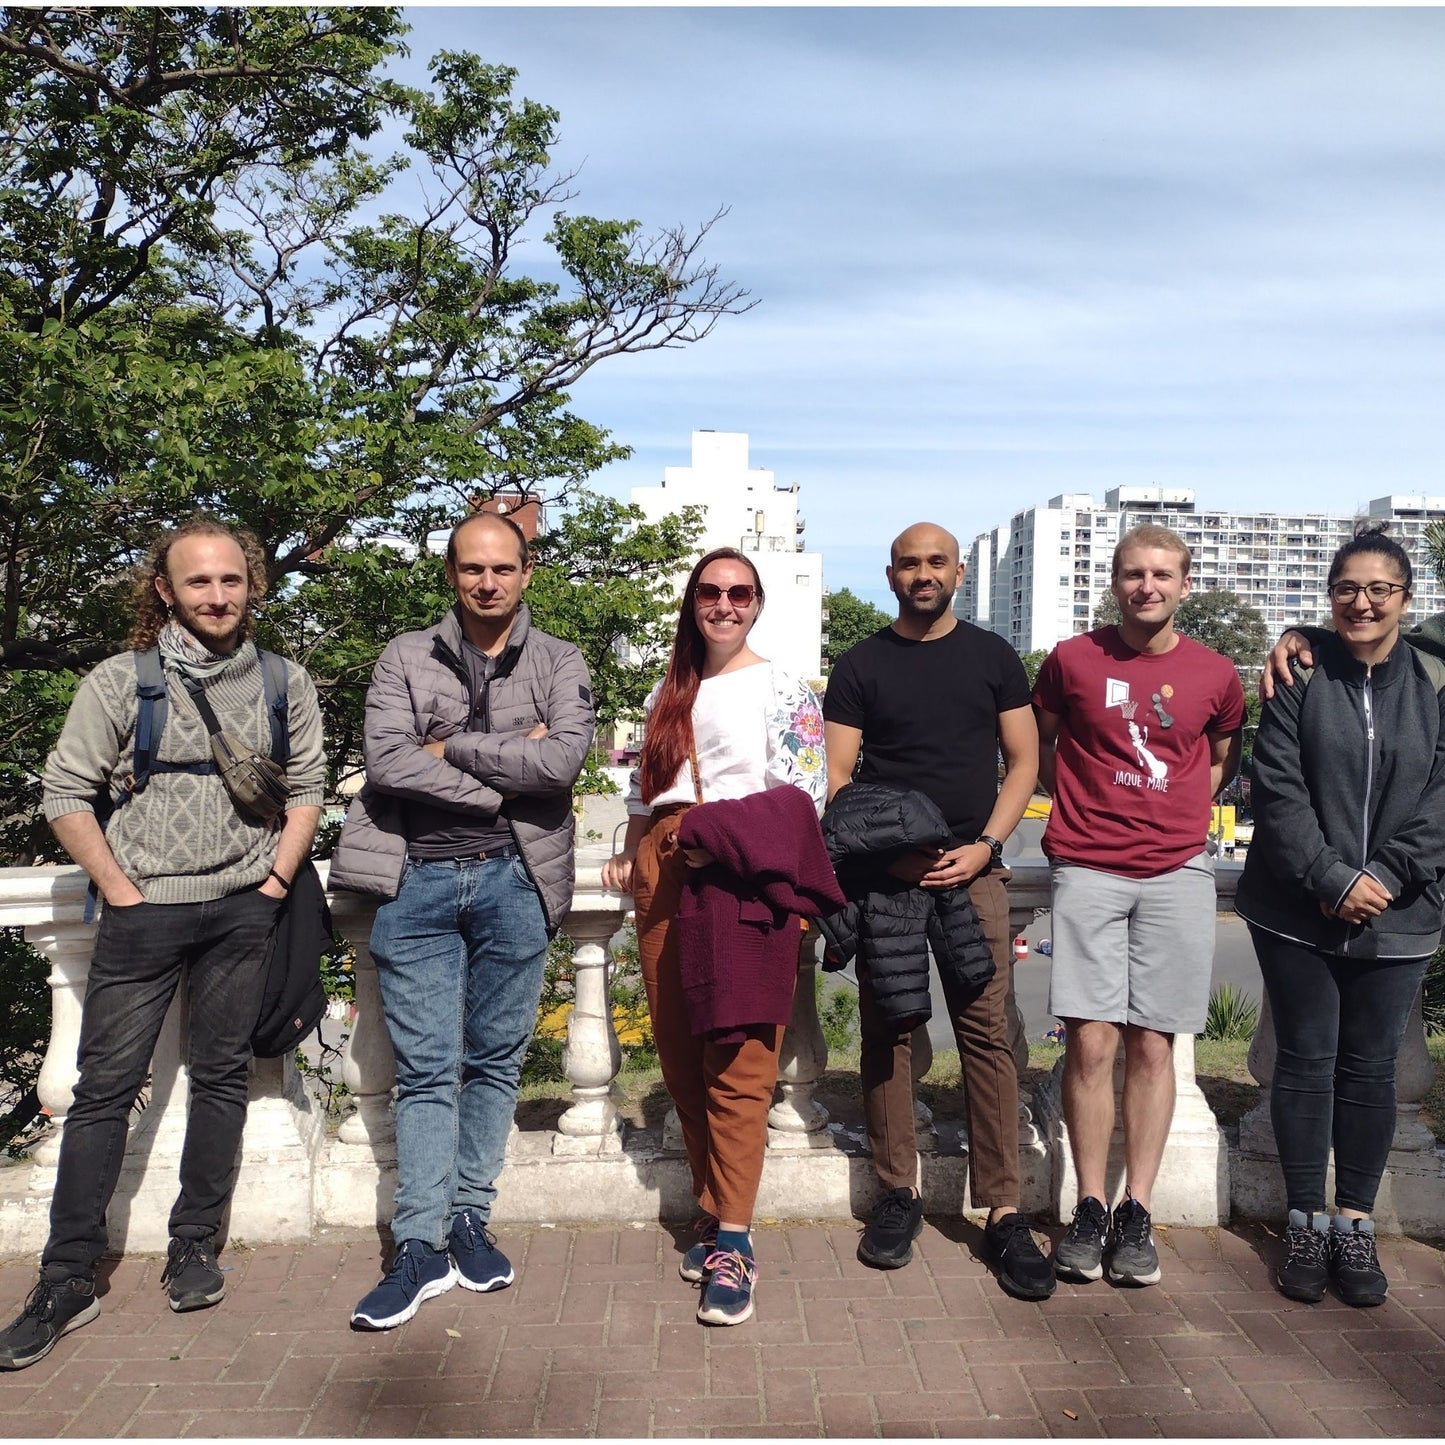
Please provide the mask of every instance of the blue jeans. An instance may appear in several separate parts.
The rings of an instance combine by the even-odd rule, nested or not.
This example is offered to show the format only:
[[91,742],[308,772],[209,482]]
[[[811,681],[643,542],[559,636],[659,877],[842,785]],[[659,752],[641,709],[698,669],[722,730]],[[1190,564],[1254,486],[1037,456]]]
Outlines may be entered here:
[[378,909],[371,941],[397,1073],[396,1119],[398,1178],[392,1229],[396,1242],[414,1238],[439,1249],[445,1246],[453,1214],[468,1208],[488,1220],[513,1118],[522,1062],[533,1031],[546,962],[548,935],[543,905],[520,856],[482,861],[406,862],[397,898]]
[[168,1221],[172,1237],[209,1239],[217,1232],[234,1185],[247,1106],[251,1035],[260,1011],[265,975],[266,946],[279,914],[280,902],[252,888],[209,902],[159,905],[147,903],[103,910],[88,979],[78,1052],[79,1078],[63,1132],[43,1270],[51,1280],[90,1274],[109,1243],[104,1220],[124,1162],[130,1113],[146,1077],[159,1033],[183,972],[189,981],[188,1115],[180,1164],[180,1193]]
[[1361,960],[1332,956],[1250,925],[1250,931],[1273,1012],[1278,1053],[1271,1088],[1271,1110],[1289,1207],[1309,1213],[1324,1210],[1329,1148],[1334,1148],[1336,1208],[1372,1212],[1396,1126],[1396,1062],[1410,1012],[1423,980],[1429,959]]

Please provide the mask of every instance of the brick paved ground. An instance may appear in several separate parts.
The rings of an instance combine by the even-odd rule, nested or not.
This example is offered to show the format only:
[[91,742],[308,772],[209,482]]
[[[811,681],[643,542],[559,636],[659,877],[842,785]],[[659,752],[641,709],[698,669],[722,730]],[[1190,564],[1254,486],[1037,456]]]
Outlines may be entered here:
[[[410,1325],[385,1334],[351,1333],[347,1311],[376,1278],[381,1250],[373,1237],[227,1252],[231,1293],[219,1309],[177,1317],[164,1308],[157,1258],[126,1259],[112,1267],[101,1316],[28,1371],[0,1375],[0,1436],[63,1436],[1151,1436],[1202,1437],[1438,1435],[1445,1426],[1445,1283],[1440,1250],[1393,1240],[1382,1248],[1393,1296],[1380,1310],[1291,1305],[1269,1283],[1273,1242],[1262,1232],[1162,1231],[1165,1283],[1142,1291],[1065,1286],[1042,1308],[1007,1299],[972,1253],[979,1231],[965,1222],[938,1219],[925,1228],[913,1266],[889,1275],[856,1262],[856,1228],[833,1226],[760,1227],[758,1317],[743,1328],[706,1330],[694,1321],[696,1294],[676,1276],[677,1238],[661,1228],[510,1231],[501,1242],[519,1266],[516,1286],[487,1297],[456,1290],[426,1306]],[[33,1282],[31,1262],[0,1264],[0,1308],[9,1317]]]

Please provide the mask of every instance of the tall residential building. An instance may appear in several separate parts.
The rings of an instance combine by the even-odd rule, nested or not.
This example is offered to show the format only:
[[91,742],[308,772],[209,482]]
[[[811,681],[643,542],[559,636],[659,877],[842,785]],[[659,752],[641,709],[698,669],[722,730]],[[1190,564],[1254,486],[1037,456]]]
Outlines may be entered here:
[[1179,533],[1191,549],[1194,588],[1231,590],[1260,611],[1272,636],[1293,622],[1328,618],[1330,608],[1325,588],[1330,558],[1362,522],[1389,521],[1389,534],[1403,543],[1417,569],[1412,613],[1417,617],[1445,610],[1445,589],[1427,562],[1421,534],[1433,522],[1445,522],[1445,496],[1387,496],[1372,500],[1363,516],[1306,512],[1233,512],[1199,509],[1192,488],[1123,486],[1106,492],[1103,507],[1087,494],[1066,494],[1016,514],[1008,523],[978,536],[968,551],[966,579],[954,602],[958,615],[1008,639],[1018,651],[1047,650],[1066,637],[1088,630],[1097,603],[1110,584],[1113,550],[1120,536],[1141,523],[1156,522]]
[[749,467],[748,435],[697,429],[691,433],[691,466],[665,468],[660,486],[633,488],[630,499],[651,522],[695,504],[705,509],[704,528],[696,544],[696,556],[725,545],[742,550],[757,567],[767,601],[749,640],[754,650],[797,676],[814,680],[822,675],[823,592],[821,554],[804,551],[804,519],[798,512],[798,486],[778,487],[771,470]]

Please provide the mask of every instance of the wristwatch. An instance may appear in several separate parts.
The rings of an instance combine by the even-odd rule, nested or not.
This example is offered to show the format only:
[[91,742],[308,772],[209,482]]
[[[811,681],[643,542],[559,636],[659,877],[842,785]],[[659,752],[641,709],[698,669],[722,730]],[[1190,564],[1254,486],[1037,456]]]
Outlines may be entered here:
[[1003,842],[992,836],[985,834],[975,839],[975,843],[979,843],[987,845],[990,851],[990,858],[989,869],[1002,865]]

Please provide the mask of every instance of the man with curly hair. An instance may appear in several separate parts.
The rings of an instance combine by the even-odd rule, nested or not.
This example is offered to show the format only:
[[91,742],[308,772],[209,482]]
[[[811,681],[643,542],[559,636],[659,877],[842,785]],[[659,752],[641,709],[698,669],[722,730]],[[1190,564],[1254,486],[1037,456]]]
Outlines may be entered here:
[[[183,975],[188,984],[188,1113],[164,1284],[172,1311],[214,1306],[225,1292],[213,1242],[234,1186],[246,1113],[250,1036],[260,1012],[268,941],[294,874],[308,855],[320,813],[324,775],[322,724],[314,686],[302,667],[287,661],[287,795],[282,814],[263,822],[239,809],[213,763],[209,730],[189,689],[200,687],[225,733],[264,756],[271,750],[271,727],[261,659],[251,639],[253,609],[265,593],[264,559],[253,535],[199,516],[160,538],[139,575],[130,649],[100,663],[81,683],[43,775],[43,808],[59,842],[90,876],[104,903],[84,999],[74,1101],[66,1119],[39,1281],[18,1318],[0,1336],[0,1369],[21,1369],[46,1356],[60,1337],[97,1317],[95,1267],[108,1242],[105,1215],[124,1160],[128,1121],[169,1006]],[[166,694],[166,718],[144,786],[134,788],[139,658],[157,648]]]

